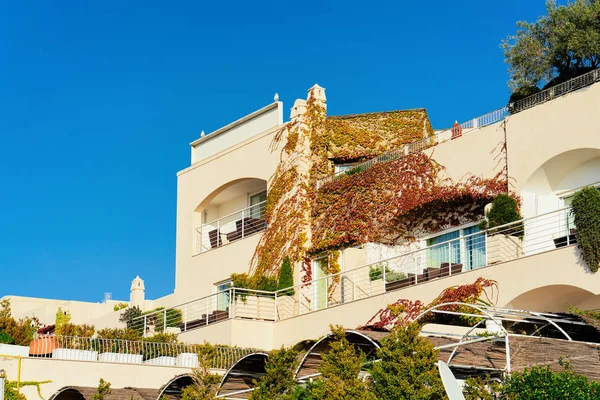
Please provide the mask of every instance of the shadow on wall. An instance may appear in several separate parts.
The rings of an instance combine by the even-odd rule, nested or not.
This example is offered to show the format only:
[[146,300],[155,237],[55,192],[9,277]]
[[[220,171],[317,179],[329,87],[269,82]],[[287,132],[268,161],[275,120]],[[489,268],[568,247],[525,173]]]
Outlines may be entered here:
[[507,303],[506,308],[517,309],[523,309],[541,312],[566,312],[571,307],[583,309],[593,309],[600,308],[600,296],[588,291],[575,286],[567,285],[551,285],[534,289],[523,293]]

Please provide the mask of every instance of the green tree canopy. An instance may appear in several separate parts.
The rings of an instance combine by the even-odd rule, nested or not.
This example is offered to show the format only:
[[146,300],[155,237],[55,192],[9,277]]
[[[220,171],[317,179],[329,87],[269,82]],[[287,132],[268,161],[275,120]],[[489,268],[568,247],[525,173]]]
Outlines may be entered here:
[[536,22],[532,23],[521,21],[517,23],[518,29],[516,35],[509,36],[501,42],[501,47],[504,51],[505,61],[510,65],[509,70],[510,78],[509,85],[514,93],[530,94],[532,88],[536,88],[550,83],[550,85],[565,81],[582,73],[600,66],[600,0],[576,0],[563,6],[557,6],[556,0],[548,0],[546,4],[547,15],[540,17]]
[[294,374],[294,370],[296,366],[296,359],[298,352],[293,349],[282,348],[278,350],[274,350],[270,352],[265,364],[265,369],[266,373],[257,383],[255,380],[256,389],[252,392],[251,399],[255,400],[292,399],[291,394],[296,386]]
[[414,323],[405,328],[398,327],[393,330],[390,335],[381,340],[381,346],[376,355],[382,361],[373,363],[371,370],[372,378],[371,390],[376,394],[377,398],[395,400],[424,400],[445,399],[446,397],[436,364],[438,352],[434,349],[432,343],[419,335],[420,327]]
[[563,372],[552,372],[548,366],[535,366],[530,369],[526,369],[522,372],[513,372],[510,377],[506,380],[502,389],[503,398],[510,400],[568,399],[589,400],[600,398],[600,383],[588,381],[586,377],[573,373],[571,369],[567,367]]
[[322,375],[322,379],[318,380],[315,384],[309,387],[309,396],[296,396],[302,398],[307,398],[335,400],[374,400],[378,398],[368,390],[368,383],[362,381],[359,377],[359,373],[363,368],[365,360],[364,354],[359,351],[347,340],[344,328],[340,326],[331,326],[331,328],[334,338],[330,346],[330,351],[322,356],[323,362],[318,370]]

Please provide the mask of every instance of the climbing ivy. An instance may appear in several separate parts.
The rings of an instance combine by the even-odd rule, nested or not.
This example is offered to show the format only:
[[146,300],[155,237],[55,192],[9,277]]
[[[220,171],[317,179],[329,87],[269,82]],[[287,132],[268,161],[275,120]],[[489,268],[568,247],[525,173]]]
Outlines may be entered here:
[[[361,168],[341,179],[317,187],[317,182],[333,174],[335,163],[357,162],[375,157],[384,152],[433,136],[434,132],[424,109],[354,115],[338,117],[327,116],[324,101],[311,91],[305,104],[306,110],[295,117],[276,134],[271,149],[276,149],[275,144],[287,137],[276,172],[271,180],[267,197],[265,215],[267,227],[257,246],[251,262],[248,287],[256,287],[264,277],[277,278],[283,259],[287,256],[293,264],[303,262],[300,279],[305,284],[313,278],[311,268],[304,259],[324,255],[330,259],[327,273],[333,274],[340,271],[337,251],[350,246],[371,242],[390,244],[413,239],[421,232],[432,232],[462,223],[480,219],[485,205],[497,194],[507,192],[507,177],[501,173],[491,179],[469,177],[461,182],[455,182],[442,176],[444,168],[424,153],[413,154],[366,169]],[[328,294],[332,294],[339,282],[337,277],[331,280]]]
[[600,264],[600,191],[593,187],[586,187],[575,194],[572,203],[572,213],[574,217],[574,222],[577,229],[576,237],[577,241],[577,245],[581,253],[581,257],[593,273],[597,272]]

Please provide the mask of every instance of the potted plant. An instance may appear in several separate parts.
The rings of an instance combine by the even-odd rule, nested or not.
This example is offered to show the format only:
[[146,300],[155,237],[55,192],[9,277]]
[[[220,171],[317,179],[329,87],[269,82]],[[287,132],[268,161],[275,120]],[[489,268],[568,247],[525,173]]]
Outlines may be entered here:
[[489,209],[484,218],[478,226],[482,230],[487,230],[487,250],[488,264],[509,261],[522,256],[523,252],[523,246],[522,241],[524,234],[524,224],[520,222],[523,218],[519,211],[519,206],[517,200],[510,196],[505,194],[500,194],[494,198]]

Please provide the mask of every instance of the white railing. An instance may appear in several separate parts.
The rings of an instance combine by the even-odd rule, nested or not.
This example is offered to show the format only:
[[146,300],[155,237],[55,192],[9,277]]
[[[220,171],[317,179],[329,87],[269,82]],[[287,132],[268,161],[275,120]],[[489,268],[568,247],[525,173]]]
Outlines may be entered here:
[[200,227],[195,229],[195,255],[244,238],[262,231],[266,228],[266,223],[264,218],[266,202],[262,202],[220,218],[209,223],[204,224]]
[[275,293],[271,292],[237,288],[231,288],[166,309],[161,309],[147,313],[126,322],[127,327],[136,331],[145,337],[164,332],[179,333],[227,320],[233,318],[240,318],[271,321],[275,321]]
[[563,95],[590,85],[600,81],[600,69],[594,70],[571,79],[563,83],[559,84],[517,101],[508,105],[512,114],[520,112]]
[[[208,351],[201,345],[178,343],[166,343],[103,338],[99,337],[91,338],[55,335],[37,335],[30,346],[30,356],[35,357],[71,360],[143,364],[193,368],[199,366],[198,352]],[[208,352],[210,367],[217,369],[227,369],[242,357],[257,350],[254,349],[246,349],[224,346],[213,346]]]
[[277,320],[280,320],[362,299],[479,268],[513,260],[562,247],[575,243],[575,231],[568,217],[568,208],[556,211],[484,231],[477,232],[445,242],[435,244],[400,255],[299,285],[287,290],[290,295],[284,296],[281,290],[276,293]]
[[569,217],[570,209],[566,208],[490,229],[469,234],[441,243],[436,243],[389,258],[274,292],[261,291],[238,288],[232,288],[168,309],[157,310],[128,321],[127,326],[146,336],[164,332],[179,333],[235,318],[276,321],[335,306],[472,270],[548,251],[575,243],[575,229]]
[[429,137],[406,145],[400,148],[384,153],[377,157],[355,165],[352,169],[341,171],[333,175],[317,181],[316,185],[317,189],[324,184],[338,179],[352,173],[363,171],[378,163],[399,159],[409,154],[416,153],[461,136],[473,130],[502,121],[509,116],[568,93],[590,85],[596,82],[600,82],[600,69],[596,69],[557,85],[493,111],[460,124],[462,132],[456,136],[456,131],[452,128],[439,132]]
[[351,169],[342,171],[317,181],[316,185],[318,189],[324,184],[354,173],[363,171],[370,168],[376,164],[399,159],[407,155],[417,153],[437,145],[456,138],[468,133],[473,130],[496,123],[503,120],[510,115],[508,107],[504,107],[460,124],[461,128],[460,134],[456,136],[456,130],[453,128],[438,132],[431,136],[414,142],[409,143],[400,148],[386,152],[372,159],[356,164]]

